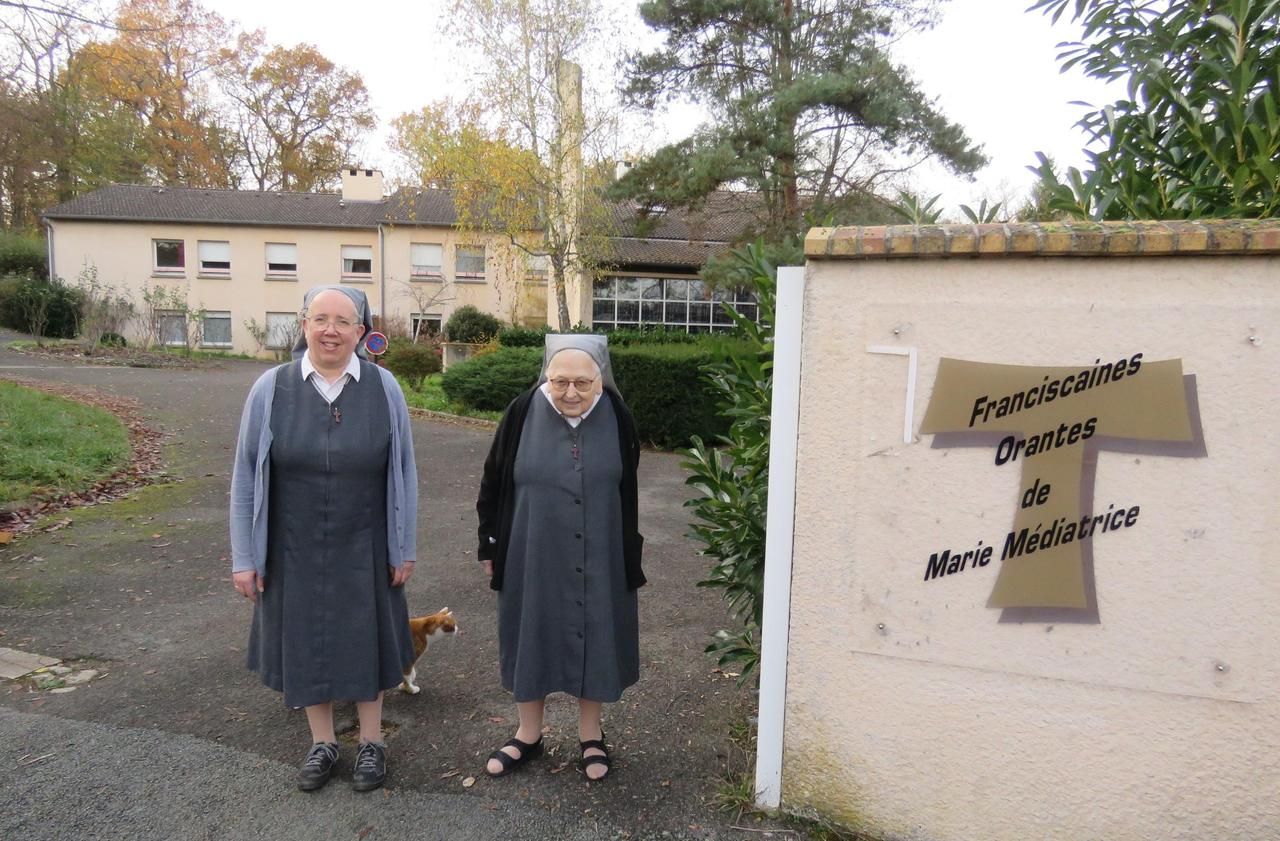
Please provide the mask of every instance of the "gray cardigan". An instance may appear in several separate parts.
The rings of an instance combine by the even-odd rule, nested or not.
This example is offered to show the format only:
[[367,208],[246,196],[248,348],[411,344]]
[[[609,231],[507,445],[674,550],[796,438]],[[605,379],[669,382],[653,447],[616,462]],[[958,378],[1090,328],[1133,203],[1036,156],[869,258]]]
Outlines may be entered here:
[[[235,455],[230,494],[230,529],[233,572],[256,570],[259,575],[265,575],[267,548],[269,453],[272,437],[270,422],[276,375],[293,363],[287,363],[268,370],[252,386],[243,411]],[[395,568],[416,558],[417,480],[410,424],[405,399],[398,383],[389,371],[362,361],[362,376],[368,375],[370,368],[378,372],[385,392],[392,424],[387,486],[388,563]]]

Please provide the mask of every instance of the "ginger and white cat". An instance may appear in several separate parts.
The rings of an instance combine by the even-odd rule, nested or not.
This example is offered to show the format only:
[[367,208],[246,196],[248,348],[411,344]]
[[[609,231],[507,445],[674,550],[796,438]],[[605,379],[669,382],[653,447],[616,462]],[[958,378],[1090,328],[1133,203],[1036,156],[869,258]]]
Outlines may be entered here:
[[404,672],[404,680],[399,688],[410,694],[418,694],[422,689],[415,684],[416,674],[416,663],[427,649],[431,639],[450,637],[457,632],[457,624],[451,610],[447,607],[435,613],[410,619],[409,623],[414,646],[414,662]]

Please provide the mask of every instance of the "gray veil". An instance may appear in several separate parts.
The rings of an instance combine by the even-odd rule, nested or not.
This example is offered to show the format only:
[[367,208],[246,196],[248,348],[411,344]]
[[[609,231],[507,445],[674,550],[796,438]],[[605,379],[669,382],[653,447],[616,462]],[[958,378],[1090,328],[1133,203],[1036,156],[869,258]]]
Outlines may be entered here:
[[589,354],[599,367],[604,385],[617,394],[617,387],[613,377],[607,341],[607,336],[599,334],[560,334],[550,333],[545,338],[544,361],[538,381],[539,386],[547,380],[546,372],[552,358],[561,351],[571,349],[581,350]]

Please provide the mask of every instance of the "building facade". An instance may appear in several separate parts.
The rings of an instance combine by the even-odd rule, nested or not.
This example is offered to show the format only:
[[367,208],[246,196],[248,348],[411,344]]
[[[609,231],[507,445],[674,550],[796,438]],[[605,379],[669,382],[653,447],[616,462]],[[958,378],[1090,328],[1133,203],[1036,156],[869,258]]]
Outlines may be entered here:
[[[158,341],[261,355],[289,347],[296,336],[298,311],[306,290],[319,285],[344,284],[364,290],[380,327],[391,332],[437,332],[458,307],[470,304],[511,324],[534,327],[556,322],[556,299],[549,291],[547,259],[516,246],[506,236],[460,229],[451,194],[443,189],[399,190],[387,196],[378,170],[344,170],[341,193],[292,193],[123,185],[106,187],[51,208],[45,215],[51,275],[73,285],[95,275],[99,284],[132,302],[143,317],[134,319],[128,339],[144,340],[148,318]],[[607,269],[570,287],[570,321],[606,328],[662,325],[695,332],[728,328],[730,319],[716,311],[720,300],[734,301],[741,311],[754,313],[754,301],[705,288],[696,276],[702,264],[730,241],[718,228],[715,239],[692,239],[696,227],[684,216],[665,219],[638,237],[632,212],[619,210],[613,261]]]

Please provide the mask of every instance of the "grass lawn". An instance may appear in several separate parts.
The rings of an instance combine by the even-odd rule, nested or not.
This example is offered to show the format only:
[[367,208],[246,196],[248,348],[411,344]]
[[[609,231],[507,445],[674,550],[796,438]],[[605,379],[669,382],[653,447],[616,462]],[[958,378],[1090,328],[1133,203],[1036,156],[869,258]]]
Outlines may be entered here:
[[421,390],[413,390],[403,378],[399,380],[409,406],[449,414],[495,421],[501,419],[501,412],[469,410],[459,404],[451,402],[441,387],[442,374],[429,375],[424,381]]
[[0,505],[8,503],[86,489],[128,463],[131,448],[125,424],[108,412],[0,380]]

